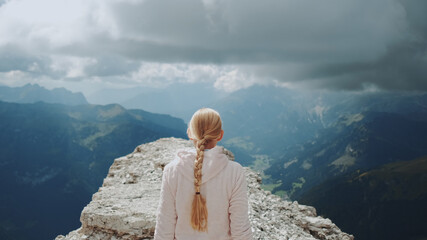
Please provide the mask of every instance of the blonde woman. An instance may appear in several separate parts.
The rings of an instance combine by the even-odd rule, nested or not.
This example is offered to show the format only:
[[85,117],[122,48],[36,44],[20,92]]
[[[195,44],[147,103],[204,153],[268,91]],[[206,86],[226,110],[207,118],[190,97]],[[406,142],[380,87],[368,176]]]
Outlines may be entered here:
[[243,168],[236,162],[229,161],[222,148],[216,145],[222,138],[224,133],[220,116],[214,109],[202,108],[193,114],[187,131],[189,138],[193,141],[195,149],[184,149],[178,152],[176,158],[165,167],[163,174],[161,193],[154,238],[156,240],[172,239],[183,240],[195,240],[210,239],[214,240],[237,239],[252,239],[251,228],[248,217],[247,187]]

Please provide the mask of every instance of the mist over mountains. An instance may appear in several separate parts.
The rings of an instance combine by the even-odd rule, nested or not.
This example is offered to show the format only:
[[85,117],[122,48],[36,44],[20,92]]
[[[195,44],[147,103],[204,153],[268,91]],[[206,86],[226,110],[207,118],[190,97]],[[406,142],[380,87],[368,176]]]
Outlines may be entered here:
[[[164,89],[143,89],[101,90],[88,98],[90,102],[96,99],[97,103],[118,102],[122,104],[97,105],[81,104],[77,100],[66,105],[45,103],[23,104],[0,102],[1,126],[3,130],[0,153],[4,182],[9,193],[1,197],[1,203],[9,208],[3,208],[1,216],[2,225],[0,237],[7,239],[19,239],[19,232],[30,232],[57,217],[56,213],[45,218],[31,217],[41,215],[35,210],[55,206],[57,214],[68,215],[76,221],[81,209],[99,185],[114,158],[132,151],[136,145],[167,136],[185,137],[186,126],[184,122],[189,120],[194,111],[201,107],[211,107],[219,111],[222,117],[225,134],[221,144],[234,152],[237,161],[262,173],[264,188],[286,199],[297,200],[318,208],[320,214],[331,218],[345,231],[355,235],[357,239],[416,239],[427,234],[419,226],[424,226],[427,221],[412,212],[426,204],[424,183],[416,185],[416,179],[424,179],[425,173],[416,169],[424,164],[416,160],[427,156],[427,94],[403,92],[362,92],[301,91],[269,86],[254,86],[231,93],[219,93],[203,85],[177,84]],[[402,185],[416,193],[414,198],[405,198],[403,194],[394,194]],[[77,226],[67,227],[75,223],[57,221],[55,235],[62,228],[65,232]],[[387,182],[387,187],[372,189],[371,182]],[[407,213],[398,210],[397,219],[390,220],[389,213],[398,209],[407,209]],[[148,113],[144,109],[182,117],[185,121],[166,115]],[[25,230],[18,228],[21,219],[25,219]],[[63,204],[70,205],[66,213],[58,210],[63,208]],[[412,227],[406,222],[406,218],[412,218]],[[21,211],[14,210],[15,205],[20,206]],[[126,110],[122,105],[128,108],[144,110]],[[409,204],[414,208],[405,208]]]
[[48,103],[57,103],[69,105],[75,105],[88,104],[87,100],[83,94],[79,92],[78,93],[74,93],[64,88],[57,88],[50,90],[44,88],[37,84],[26,84],[25,86],[19,87],[14,88],[5,86],[0,86],[0,100],[5,102],[28,103],[32,103],[40,101]]
[[227,93],[216,89],[203,83],[175,83],[165,88],[151,88],[147,87],[118,89],[101,89],[87,96],[89,102],[99,104],[106,104],[117,103],[129,109],[143,109],[147,111],[155,113],[168,114],[182,119],[187,122],[189,121],[193,113],[198,109],[202,107],[211,105],[228,95]]

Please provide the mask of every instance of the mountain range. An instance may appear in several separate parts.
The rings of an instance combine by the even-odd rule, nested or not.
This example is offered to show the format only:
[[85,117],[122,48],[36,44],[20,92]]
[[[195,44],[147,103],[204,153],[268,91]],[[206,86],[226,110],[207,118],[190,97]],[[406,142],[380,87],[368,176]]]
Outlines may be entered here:
[[140,110],[127,110],[121,106],[116,104],[102,106],[89,104],[74,106],[39,102],[31,104],[25,104],[0,102],[0,167],[0,185],[2,192],[0,199],[0,239],[52,239],[60,233],[65,233],[79,226],[79,216],[82,209],[90,200],[92,195],[101,184],[114,158],[132,152],[134,147],[141,143],[150,142],[162,137],[185,137],[186,127],[182,120],[165,115],[154,114]]
[[[300,91],[276,87],[254,86],[228,94],[218,94],[212,89],[201,90],[204,84],[190,88],[179,84],[164,91],[149,89],[131,89],[126,97],[126,90],[108,90],[109,95],[133,108],[142,108],[146,106],[181,117],[187,122],[194,111],[202,106],[211,107],[219,111],[223,120],[224,138],[220,143],[232,151],[237,161],[261,173],[264,188],[288,200],[295,200],[315,206],[323,216],[329,217],[346,231],[355,235],[357,239],[421,239],[427,235],[422,228],[427,222],[408,205],[421,207],[427,203],[423,194],[425,174],[422,160],[427,154],[427,94],[410,92],[362,92]],[[75,208],[67,208],[67,215],[78,214],[90,197],[107,171],[113,158],[131,152],[130,147],[165,136],[185,137],[185,121],[165,115],[154,114],[141,110],[128,110],[118,104],[69,106],[58,104],[37,103],[33,104],[17,104],[1,102],[1,127],[3,131],[0,153],[2,159],[0,163],[5,172],[2,181],[10,192],[23,186],[18,199],[37,199],[31,202],[42,203],[46,198],[55,199],[54,193],[69,189],[76,193],[54,201],[64,203],[74,198],[81,198]],[[1,212],[0,238],[9,237],[25,231],[16,228],[18,222],[25,218],[25,211],[12,210],[13,207],[4,207]],[[404,198],[394,192],[402,190],[402,186],[409,186],[410,192],[417,192],[420,198]],[[15,206],[11,203],[20,203],[15,196],[6,195],[0,199],[4,206]],[[28,218],[25,225],[28,232],[35,226],[41,226],[38,218]],[[371,180],[388,182],[387,187],[371,187]],[[387,212],[407,209],[396,214],[399,218],[391,219]],[[24,207],[31,200],[18,206],[30,212],[38,208]],[[384,196],[394,196],[392,201],[383,201]],[[12,159],[28,159],[21,163]],[[404,171],[392,171],[392,169],[411,169]],[[386,177],[389,170],[393,180]],[[57,229],[66,224],[58,222]],[[98,100],[104,95],[100,90]]]
[[[304,145],[298,150],[287,153],[275,161],[265,173],[281,180],[281,185],[276,187],[274,191],[285,190],[292,198],[296,199],[305,191],[329,178],[349,173],[356,170],[367,170],[387,163],[411,160],[415,158],[427,155],[427,133],[427,121],[416,120],[401,114],[378,112],[366,112],[342,118],[334,125],[319,132],[317,137]],[[302,185],[297,185],[302,182]]]
[[150,112],[166,114],[178,117],[188,122],[195,111],[200,108],[211,105],[229,94],[225,93],[227,92],[220,91],[204,83],[174,83],[164,88],[143,87],[120,89],[101,89],[91,94],[87,97],[90,103],[105,104],[117,103],[129,109],[143,109]]
[[[402,164],[414,159],[427,156],[427,94],[419,93],[386,92],[362,93],[316,92],[308,93],[282,89],[256,87],[234,93],[215,106],[221,113],[225,123],[225,145],[236,154],[236,159],[262,172],[265,188],[286,199],[295,200],[318,208],[321,214],[334,220],[344,231],[354,234],[357,239],[416,239],[427,236],[422,227],[426,225],[427,221],[417,213],[416,207],[422,208],[427,202],[425,198],[413,199],[396,198],[392,201],[394,209],[405,209],[409,211],[400,211],[392,220],[390,216],[394,210],[390,207],[384,207],[380,196],[393,195],[395,181],[391,182],[387,188],[377,188],[373,191],[364,191],[371,201],[340,201],[335,199],[347,199],[353,196],[357,199],[363,199],[358,193],[357,189],[369,188],[369,181],[356,182],[347,190],[337,187],[356,172],[367,172],[379,168],[387,169],[386,164]],[[408,179],[406,175],[396,171],[393,178],[401,184],[411,186],[412,191],[423,192],[424,184]],[[381,213],[373,211],[364,211],[365,216],[360,216],[360,209],[384,209]],[[417,174],[419,179],[425,178],[426,171]],[[330,194],[318,194],[326,189]],[[413,169],[416,173],[417,164],[412,164]],[[411,204],[414,208],[406,208]]]
[[64,88],[57,88],[49,90],[37,84],[27,84],[20,87],[16,87],[0,86],[0,101],[20,103],[34,103],[40,101],[48,103],[59,103],[69,105],[77,105],[88,104],[87,100],[81,92],[74,93]]

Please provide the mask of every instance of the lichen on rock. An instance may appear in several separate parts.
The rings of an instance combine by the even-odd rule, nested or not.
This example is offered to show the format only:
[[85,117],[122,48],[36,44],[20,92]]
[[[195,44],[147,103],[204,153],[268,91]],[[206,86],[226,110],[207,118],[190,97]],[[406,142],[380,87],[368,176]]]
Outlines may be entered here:
[[[173,159],[177,150],[187,147],[192,147],[192,143],[188,140],[173,138],[164,138],[156,141],[138,146],[131,154],[116,159],[110,168],[107,176],[98,192],[93,195],[92,200],[82,211],[80,220],[83,224],[80,228],[71,232],[65,236],[59,235],[55,240],[81,240],[85,239],[94,240],[123,240],[152,239],[154,234],[156,213],[160,192],[163,167]],[[331,220],[317,216],[314,207],[300,205],[296,202],[285,201],[267,191],[263,190],[260,185],[261,179],[259,175],[248,168],[245,168],[248,185],[249,207],[250,220],[255,239],[282,239],[286,240],[309,239],[342,240],[354,240],[353,236],[342,232]],[[230,160],[234,160],[232,153],[227,151]]]

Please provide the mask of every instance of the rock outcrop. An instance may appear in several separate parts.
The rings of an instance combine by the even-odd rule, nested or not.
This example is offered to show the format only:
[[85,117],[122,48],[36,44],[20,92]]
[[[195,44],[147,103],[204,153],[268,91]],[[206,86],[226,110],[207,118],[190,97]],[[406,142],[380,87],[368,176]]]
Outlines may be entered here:
[[[81,218],[82,226],[78,229],[65,236],[60,235],[55,240],[74,240],[91,239],[95,240],[102,239],[108,240],[117,239],[127,240],[142,239],[152,239],[155,228],[155,219],[160,191],[162,171],[165,165],[174,158],[174,154],[179,148],[192,147],[191,142],[182,139],[166,138],[154,142],[141,145],[136,148],[134,152],[124,157],[116,159],[110,168],[109,172],[98,192],[94,194],[92,200],[82,211]],[[261,178],[250,169],[246,168],[248,186],[250,219],[255,239],[286,239],[290,240],[305,239],[346,240],[354,240],[353,236],[342,232],[331,220],[316,216],[316,211],[313,207],[300,205],[296,202],[284,201],[269,192],[262,190],[260,186]],[[231,161],[235,157],[228,151]]]

